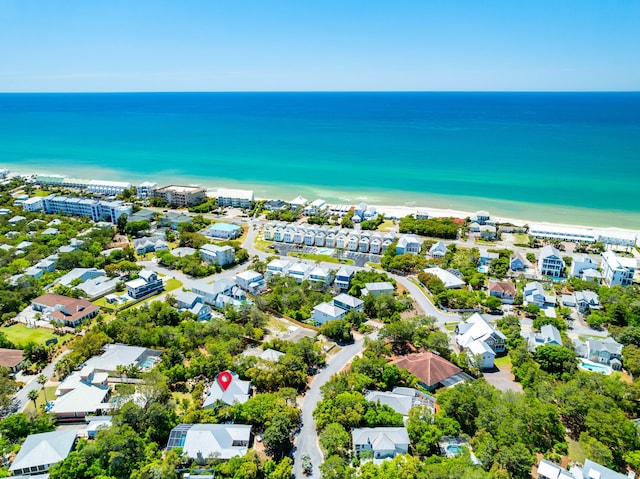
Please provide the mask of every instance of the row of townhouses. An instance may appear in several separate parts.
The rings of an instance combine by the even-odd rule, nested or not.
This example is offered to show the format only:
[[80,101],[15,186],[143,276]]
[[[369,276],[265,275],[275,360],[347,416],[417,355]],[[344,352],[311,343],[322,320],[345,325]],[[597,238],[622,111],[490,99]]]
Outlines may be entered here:
[[[321,247],[344,249],[350,251],[377,254],[382,254],[398,237],[393,233],[382,233],[371,231],[359,231],[351,229],[342,229],[337,227],[305,225],[293,225],[286,223],[274,223],[266,224],[263,233],[264,240],[270,241]],[[399,238],[396,248],[397,254],[411,253],[416,254],[420,252],[421,243],[417,238],[406,235]]]

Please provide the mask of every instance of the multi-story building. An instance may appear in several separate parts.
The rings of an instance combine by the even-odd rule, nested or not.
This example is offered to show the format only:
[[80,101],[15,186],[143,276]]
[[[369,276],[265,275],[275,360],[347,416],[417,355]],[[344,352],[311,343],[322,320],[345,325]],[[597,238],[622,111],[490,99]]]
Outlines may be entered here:
[[131,298],[138,299],[152,293],[162,291],[163,287],[163,280],[157,276],[157,274],[149,270],[141,270],[138,278],[125,283],[127,289],[127,293]]
[[206,201],[206,189],[201,187],[189,186],[170,185],[165,187],[157,189],[153,191],[153,196],[161,198],[168,202],[171,206],[180,207],[185,207],[198,205]]
[[42,210],[46,213],[54,214],[61,213],[69,215],[84,216],[90,217],[94,222],[106,220],[116,224],[118,218],[123,214],[131,214],[132,207],[120,201],[99,201],[94,199],[77,197],[70,197],[53,194],[43,198],[41,198],[41,202],[28,200],[23,205],[26,211],[38,211]]
[[235,251],[233,247],[229,246],[219,246],[211,244],[205,244],[200,248],[199,252],[203,260],[223,266],[233,263],[235,259]]
[[137,185],[136,190],[136,194],[139,198],[144,199],[151,198],[158,187],[157,183],[153,182],[144,182],[139,185]]
[[552,246],[548,245],[541,248],[539,259],[539,271],[541,275],[556,278],[560,278],[565,276],[565,264],[563,259],[558,250]]
[[254,192],[251,190],[243,190],[219,188],[216,195],[218,206],[228,206],[244,208],[250,208],[254,200]]
[[601,267],[603,279],[607,286],[611,287],[620,285],[621,286],[626,286],[632,284],[637,262],[635,258],[627,258],[618,256],[612,251],[607,251],[601,254],[602,258]]
[[93,193],[107,195],[111,196],[121,194],[126,190],[132,189],[132,184],[128,182],[113,181],[103,180],[91,180],[88,184],[86,189]]

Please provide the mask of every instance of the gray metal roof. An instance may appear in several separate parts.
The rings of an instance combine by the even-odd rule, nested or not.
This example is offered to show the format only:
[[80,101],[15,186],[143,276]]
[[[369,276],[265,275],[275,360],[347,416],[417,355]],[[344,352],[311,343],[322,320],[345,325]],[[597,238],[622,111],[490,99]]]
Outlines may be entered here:
[[11,466],[9,469],[11,471],[27,469],[33,467],[52,465],[62,461],[66,458],[72,449],[76,439],[76,430],[63,430],[37,434],[29,435],[26,439]]

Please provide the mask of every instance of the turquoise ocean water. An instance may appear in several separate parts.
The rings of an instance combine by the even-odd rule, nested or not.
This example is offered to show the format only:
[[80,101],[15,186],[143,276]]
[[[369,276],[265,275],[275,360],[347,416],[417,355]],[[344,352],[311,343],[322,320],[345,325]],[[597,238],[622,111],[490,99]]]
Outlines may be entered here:
[[255,189],[256,197],[277,197],[287,200],[300,194],[311,199],[321,197],[333,202],[368,201],[375,204],[410,205],[468,210],[487,209],[497,215],[543,221],[634,228],[640,228],[640,93],[132,93],[128,94],[0,94],[0,166],[20,171],[63,174],[79,177],[195,184]]

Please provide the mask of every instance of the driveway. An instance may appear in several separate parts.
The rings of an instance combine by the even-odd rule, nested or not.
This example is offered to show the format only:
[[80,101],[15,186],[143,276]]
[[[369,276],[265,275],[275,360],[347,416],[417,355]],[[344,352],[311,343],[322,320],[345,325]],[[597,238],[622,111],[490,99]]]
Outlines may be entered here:
[[[302,400],[302,427],[294,443],[294,461],[293,472],[295,478],[302,478],[301,455],[305,452],[311,457],[312,471],[307,477],[320,478],[320,465],[323,461],[323,455],[320,449],[313,412],[317,404],[322,398],[320,388],[329,381],[332,376],[340,371],[358,354],[364,350],[364,337],[354,343],[344,347],[338,352],[312,381],[308,390]],[[368,336],[374,340],[377,336],[377,331]]]
[[511,367],[504,367],[500,369],[496,368],[492,371],[486,371],[482,374],[489,384],[502,391],[509,391],[509,390],[522,393],[523,389],[520,383],[516,382],[511,372]]
[[[26,383],[24,387],[14,395],[14,400],[18,401],[18,411],[23,411],[29,402],[28,395],[31,390],[39,391],[42,387],[36,380],[38,376],[34,375],[30,381]],[[43,369],[42,374],[48,379],[55,375],[54,369],[56,364],[67,354],[71,352],[71,350],[66,350],[58,356],[47,366]]]

